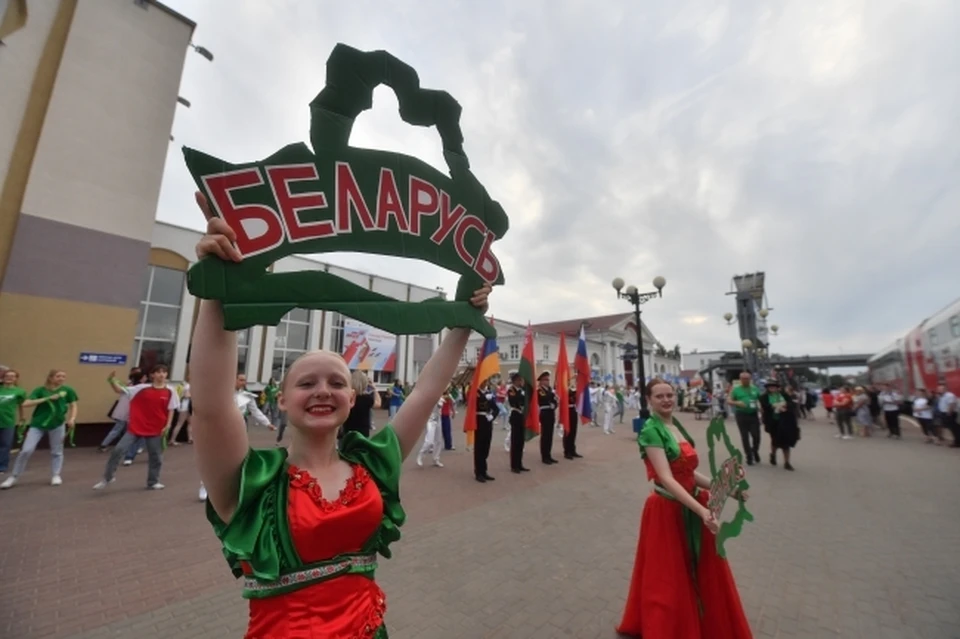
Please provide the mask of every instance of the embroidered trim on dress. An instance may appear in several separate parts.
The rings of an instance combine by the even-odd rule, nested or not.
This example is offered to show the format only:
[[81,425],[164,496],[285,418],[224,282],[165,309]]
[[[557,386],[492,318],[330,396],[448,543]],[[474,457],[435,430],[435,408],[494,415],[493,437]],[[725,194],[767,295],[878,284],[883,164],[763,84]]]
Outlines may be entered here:
[[358,497],[370,478],[368,471],[362,466],[358,464],[352,465],[353,473],[350,479],[348,479],[338,498],[333,500],[328,500],[323,496],[321,486],[310,473],[291,464],[287,470],[290,480],[290,486],[306,492],[321,508],[325,513],[338,510],[350,504]]
[[377,566],[376,554],[350,556],[328,562],[301,570],[282,575],[278,580],[271,582],[263,582],[251,577],[245,577],[244,582],[244,590],[247,597],[257,597],[270,596],[266,593],[277,594],[287,591],[293,587],[299,588],[347,573],[353,573],[372,572]]

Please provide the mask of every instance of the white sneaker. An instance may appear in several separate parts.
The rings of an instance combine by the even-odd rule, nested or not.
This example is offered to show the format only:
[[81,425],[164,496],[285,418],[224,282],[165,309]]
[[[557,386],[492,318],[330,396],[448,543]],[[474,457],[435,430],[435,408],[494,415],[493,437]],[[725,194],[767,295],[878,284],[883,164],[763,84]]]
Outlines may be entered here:
[[0,485],[0,489],[8,489],[12,487],[16,484],[17,480],[16,476],[11,475]]
[[203,502],[207,500],[208,494],[206,489],[205,486],[201,485],[198,493],[199,501]]
[[417,459],[417,464],[419,467],[423,467],[423,464],[422,455],[418,454]]
[[59,486],[63,484],[62,478],[58,475],[54,475],[51,479],[51,485],[54,486]]
[[132,464],[132,460],[125,459],[122,463],[123,466],[131,466]]
[[161,490],[165,488],[163,484],[158,482],[158,483],[153,484],[152,486],[148,486],[147,488],[153,490]]
[[852,438],[853,437],[849,435],[845,435],[841,438],[844,440],[851,440]]
[[106,480],[101,480],[94,485],[93,488],[95,490],[101,490],[107,487],[111,483],[116,480],[115,478],[108,481]]
[[440,460],[434,460],[433,465],[436,467],[443,468],[444,466],[441,462]]

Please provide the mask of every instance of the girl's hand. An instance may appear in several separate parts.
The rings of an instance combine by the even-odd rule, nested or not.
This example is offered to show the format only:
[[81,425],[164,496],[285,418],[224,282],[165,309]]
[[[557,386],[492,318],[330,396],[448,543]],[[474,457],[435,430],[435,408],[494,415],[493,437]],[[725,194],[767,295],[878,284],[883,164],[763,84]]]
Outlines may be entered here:
[[237,262],[242,261],[242,256],[235,245],[236,239],[236,234],[223,219],[211,213],[208,201],[200,191],[195,193],[196,202],[207,220],[207,228],[206,233],[197,244],[196,251],[198,259],[209,255],[213,255],[223,260]]
[[485,283],[482,287],[474,292],[470,300],[471,305],[485,313],[486,313],[489,307],[488,302],[488,297],[492,290],[492,286],[488,283]]
[[701,511],[700,515],[704,524],[711,533],[715,535],[719,530],[719,523],[708,508],[704,507]]

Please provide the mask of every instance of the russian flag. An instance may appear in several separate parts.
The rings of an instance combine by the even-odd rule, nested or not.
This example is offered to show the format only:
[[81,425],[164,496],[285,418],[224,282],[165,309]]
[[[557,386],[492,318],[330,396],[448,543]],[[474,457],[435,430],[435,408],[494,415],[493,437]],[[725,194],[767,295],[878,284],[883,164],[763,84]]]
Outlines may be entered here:
[[592,422],[592,409],[590,399],[589,386],[591,378],[591,374],[587,352],[584,327],[582,325],[581,328],[575,361],[575,369],[577,378],[576,387],[577,410],[580,416],[580,420],[583,425]]

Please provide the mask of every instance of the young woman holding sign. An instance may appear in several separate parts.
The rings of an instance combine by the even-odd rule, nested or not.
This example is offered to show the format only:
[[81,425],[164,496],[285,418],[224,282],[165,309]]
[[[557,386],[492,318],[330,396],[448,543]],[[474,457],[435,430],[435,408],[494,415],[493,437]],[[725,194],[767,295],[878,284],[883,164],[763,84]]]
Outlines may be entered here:
[[645,388],[652,415],[643,425],[638,440],[648,479],[654,481],[654,490],[645,502],[641,522],[641,530],[626,608],[618,632],[634,637],[682,639],[744,639],[752,637],[733,578],[726,560],[717,555],[714,537],[720,525],[707,507],[710,479],[696,471],[699,461],[691,438],[674,416],[675,396],[672,386],[655,378]]
[[[402,462],[416,444],[431,413],[456,370],[471,331],[465,327],[451,330],[420,374],[417,385],[389,424],[369,439],[356,432],[346,433],[337,451],[337,433],[356,401],[348,367],[340,354],[313,350],[294,361],[281,382],[277,405],[285,411],[292,436],[290,447],[252,450],[249,446],[245,425],[234,403],[233,377],[237,360],[236,334],[224,330],[220,303],[203,299],[194,333],[191,358],[194,436],[199,472],[208,492],[207,514],[235,576],[245,576],[244,597],[250,599],[250,619],[246,639],[269,637],[386,637],[384,595],[373,579],[377,553],[389,558],[391,543],[398,540],[405,515],[399,499],[399,479]],[[197,199],[208,220],[207,233],[197,246],[197,257],[215,256],[223,260],[240,261],[233,231],[219,218],[211,215],[205,199],[198,194]],[[478,310],[486,311],[490,286],[483,286],[470,301]]]

